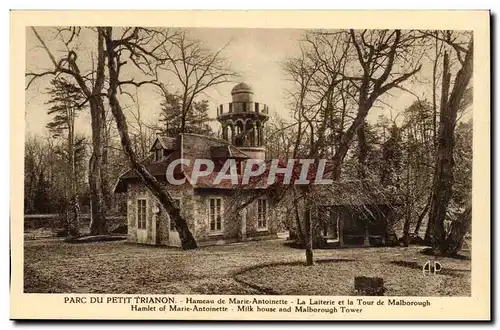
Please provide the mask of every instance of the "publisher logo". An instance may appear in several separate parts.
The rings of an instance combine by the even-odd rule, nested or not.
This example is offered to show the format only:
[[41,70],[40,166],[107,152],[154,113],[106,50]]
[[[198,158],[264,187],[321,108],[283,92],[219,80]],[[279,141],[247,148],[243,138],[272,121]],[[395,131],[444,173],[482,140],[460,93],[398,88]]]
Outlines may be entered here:
[[423,274],[426,275],[436,275],[441,271],[442,267],[441,263],[440,263],[437,261],[428,261],[424,264],[423,269]]

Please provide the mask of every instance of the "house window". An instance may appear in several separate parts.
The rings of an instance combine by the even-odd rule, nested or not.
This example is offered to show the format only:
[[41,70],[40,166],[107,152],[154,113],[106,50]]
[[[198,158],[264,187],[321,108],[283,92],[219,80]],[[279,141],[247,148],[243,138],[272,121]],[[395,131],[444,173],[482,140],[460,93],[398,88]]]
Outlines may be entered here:
[[209,201],[209,214],[210,228],[210,232],[220,232],[222,229],[222,199],[220,198],[211,198]]
[[146,229],[147,208],[147,203],[146,199],[138,199],[137,202],[137,228],[140,229]]
[[163,156],[163,149],[159,148],[161,149],[155,149],[155,160],[158,161],[162,160]]
[[263,199],[259,199],[258,202],[258,228],[267,228],[267,200]]
[[[181,205],[180,200],[181,199],[175,198],[173,200],[175,206],[180,209]],[[175,226],[173,219],[169,218],[170,220],[170,231],[176,231]]]

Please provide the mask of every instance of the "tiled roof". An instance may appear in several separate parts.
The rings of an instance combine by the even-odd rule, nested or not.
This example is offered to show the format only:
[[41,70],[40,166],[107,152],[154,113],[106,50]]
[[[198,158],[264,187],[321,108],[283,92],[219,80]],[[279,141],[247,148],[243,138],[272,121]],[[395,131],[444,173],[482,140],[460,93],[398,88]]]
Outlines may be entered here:
[[232,145],[227,145],[223,146],[215,146],[210,148],[211,156],[211,158],[216,159],[226,159],[230,158],[237,159],[246,159],[250,158],[249,156],[237,148]]
[[[154,144],[159,141],[166,150],[174,150],[168,157],[158,162],[155,162],[152,155],[146,158],[142,163],[151,174],[159,179],[165,179],[167,167],[173,160],[181,158],[190,160],[189,166],[185,166],[183,170],[188,180],[192,177],[192,172],[195,159],[226,159],[230,158],[237,159],[246,159],[250,157],[236,147],[231,145],[228,141],[197,134],[189,133],[181,134],[176,138],[162,137],[158,137]],[[131,169],[120,177],[115,187],[115,192],[125,192],[127,180],[138,179],[139,177],[135,170]],[[220,185],[210,185],[209,182],[213,182],[218,172],[214,172],[212,181],[209,176],[200,178],[195,186],[202,188],[229,188],[229,185],[225,184],[223,179]],[[176,170],[180,170],[180,166],[176,166]]]

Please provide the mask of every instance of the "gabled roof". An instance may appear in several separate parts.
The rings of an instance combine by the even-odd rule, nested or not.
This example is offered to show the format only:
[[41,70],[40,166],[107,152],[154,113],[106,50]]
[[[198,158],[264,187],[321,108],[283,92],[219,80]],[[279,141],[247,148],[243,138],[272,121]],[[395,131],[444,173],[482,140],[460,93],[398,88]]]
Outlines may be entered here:
[[155,141],[152,145],[150,149],[150,153],[151,152],[155,149],[155,145],[156,145],[158,141],[162,147],[163,148],[167,150],[172,150],[176,149],[176,139],[171,137],[162,136],[158,136]]
[[[156,177],[161,176],[166,174],[166,170],[171,160],[177,158],[174,154],[170,154],[163,160],[159,162],[155,162],[153,159],[153,156],[149,156],[141,162],[151,174]],[[124,173],[120,178],[124,179],[139,178],[134,169],[130,169],[130,170]]]
[[[152,175],[157,178],[161,179],[165,177],[167,168],[171,161],[173,159],[177,158],[176,151],[175,151],[163,160],[159,162],[155,162],[152,155],[151,155],[146,158],[141,162]],[[114,192],[117,193],[126,192],[127,188],[127,181],[139,179],[138,175],[134,169],[130,169],[120,176],[117,181],[115,185]]]

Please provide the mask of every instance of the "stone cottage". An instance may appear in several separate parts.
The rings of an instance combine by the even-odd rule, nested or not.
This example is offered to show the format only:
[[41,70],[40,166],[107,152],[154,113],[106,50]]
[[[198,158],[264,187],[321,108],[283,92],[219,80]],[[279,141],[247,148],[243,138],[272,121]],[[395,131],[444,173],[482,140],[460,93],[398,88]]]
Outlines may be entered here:
[[[143,162],[148,170],[165,187],[179,207],[199,245],[221,244],[231,242],[276,237],[277,229],[272,199],[258,191],[264,191],[264,187],[253,186],[243,189],[224,180],[214,185],[214,177],[227,159],[233,159],[238,166],[238,175],[248,159],[265,159],[264,134],[264,125],[268,118],[268,107],[264,104],[254,101],[252,89],[246,83],[239,83],[232,90],[232,102],[217,106],[217,118],[222,127],[222,138],[216,138],[195,134],[181,134],[176,137],[159,136],[150,149],[151,155]],[[120,177],[115,187],[115,193],[127,193],[128,241],[142,244],[174,246],[181,246],[179,236],[170,218],[153,195],[142,183],[134,170],[130,170]],[[196,159],[211,159],[215,165],[214,174],[200,178],[194,184],[191,178],[192,165]],[[169,164],[176,159],[189,159],[191,165],[183,168],[177,166],[173,176],[186,179],[184,184],[178,185],[170,184],[166,178],[166,172]],[[240,204],[251,199],[250,204],[239,211]]]

